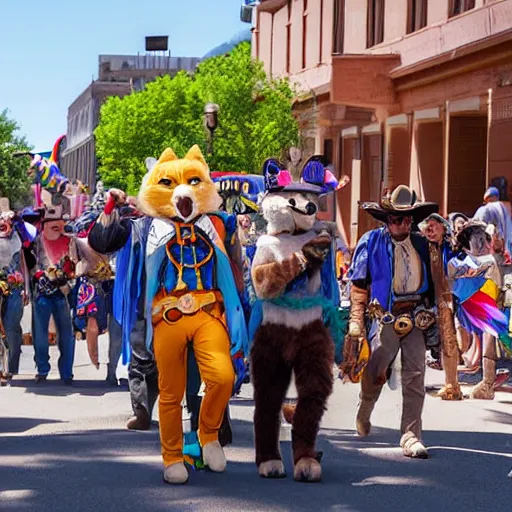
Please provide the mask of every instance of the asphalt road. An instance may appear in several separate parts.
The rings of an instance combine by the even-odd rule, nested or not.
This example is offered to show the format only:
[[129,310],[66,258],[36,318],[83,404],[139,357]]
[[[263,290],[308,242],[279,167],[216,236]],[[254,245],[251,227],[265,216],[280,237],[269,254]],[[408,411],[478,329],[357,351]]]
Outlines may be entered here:
[[[131,410],[127,388],[110,388],[104,382],[105,364],[98,371],[89,365],[83,342],[78,344],[74,387],[64,387],[57,379],[38,386],[31,381],[34,374],[31,347],[23,347],[22,374],[15,379],[11,388],[0,388],[0,511],[74,512],[89,511],[264,511],[321,511],[344,512],[412,511],[469,512],[512,509],[512,478],[506,477],[512,468],[512,393],[498,393],[494,401],[443,402],[431,396],[427,397],[424,415],[425,440],[432,456],[427,462],[405,459],[397,447],[401,392],[384,389],[373,418],[374,429],[369,439],[361,440],[354,435],[353,422],[357,398],[357,386],[337,382],[323,424],[318,446],[324,453],[323,463],[324,479],[319,485],[293,482],[289,429],[283,429],[282,449],[289,476],[283,480],[267,481],[259,478],[255,468],[251,419],[253,412],[251,385],[244,386],[241,396],[232,402],[234,444],[226,449],[229,464],[225,474],[194,472],[187,486],[175,487],[163,483],[157,423],[151,432],[137,433],[124,430],[124,423]],[[430,371],[428,377],[429,390],[442,382],[442,373]],[[106,359],[106,340],[102,340],[102,362]],[[56,360],[57,350],[52,348],[52,360]]]

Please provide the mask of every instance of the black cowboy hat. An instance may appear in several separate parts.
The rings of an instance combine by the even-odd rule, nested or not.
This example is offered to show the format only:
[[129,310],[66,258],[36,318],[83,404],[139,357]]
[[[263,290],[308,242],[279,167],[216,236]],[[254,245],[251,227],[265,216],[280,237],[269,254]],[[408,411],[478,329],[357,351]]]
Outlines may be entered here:
[[386,223],[389,216],[412,216],[414,223],[419,223],[431,214],[439,212],[439,207],[436,203],[430,202],[421,202],[417,197],[416,193],[410,188],[404,185],[399,185],[382,199],[380,203],[370,202],[361,203],[361,208],[367,212],[377,220]]

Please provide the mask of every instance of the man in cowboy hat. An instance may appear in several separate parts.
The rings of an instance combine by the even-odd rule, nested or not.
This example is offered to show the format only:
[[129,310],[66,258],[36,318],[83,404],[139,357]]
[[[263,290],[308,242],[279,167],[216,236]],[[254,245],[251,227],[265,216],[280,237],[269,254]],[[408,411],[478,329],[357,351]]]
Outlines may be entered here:
[[[35,251],[36,265],[32,270],[34,286],[33,295],[33,332],[35,359],[37,369],[36,382],[44,382],[50,372],[48,335],[50,318],[53,316],[57,328],[60,354],[58,367],[61,379],[68,385],[72,383],[75,346],[70,307],[67,297],[70,291],[68,280],[74,278],[74,266],[78,260],[76,247],[73,238],[64,235],[65,220],[60,206],[50,206],[45,209],[41,224],[42,228],[37,238]],[[62,266],[66,259],[66,267]]]
[[434,305],[434,290],[431,274],[428,242],[423,236],[410,231],[413,224],[418,224],[429,215],[438,211],[438,206],[434,203],[420,202],[414,191],[404,185],[400,185],[385,196],[380,203],[365,203],[361,207],[384,225],[365,234],[356,247],[349,275],[351,282],[351,307],[348,336],[351,340],[366,337],[365,313],[369,304],[370,316],[368,338],[371,348],[371,355],[361,381],[360,401],[356,419],[356,429],[360,436],[368,436],[371,428],[370,417],[389,373],[389,369],[400,349],[401,355],[403,398],[400,445],[405,456],[416,458],[428,458],[428,453],[422,442],[421,418],[425,392],[424,382],[425,370],[425,331],[433,326],[436,318],[430,308]]

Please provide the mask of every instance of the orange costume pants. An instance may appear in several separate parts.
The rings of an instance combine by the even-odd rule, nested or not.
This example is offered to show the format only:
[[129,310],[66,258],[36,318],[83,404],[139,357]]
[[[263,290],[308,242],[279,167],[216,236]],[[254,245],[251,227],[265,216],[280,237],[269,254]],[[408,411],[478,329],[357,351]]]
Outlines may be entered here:
[[200,411],[198,436],[201,446],[218,440],[218,431],[221,425],[224,413],[230,399],[235,378],[230,352],[230,342],[226,328],[220,320],[201,310],[193,315],[183,315],[177,322],[168,323],[163,319],[154,326],[154,352],[159,375],[159,414],[162,451],[165,467],[183,460],[182,403],[186,387],[187,351],[188,342],[192,342],[202,380],[205,384],[206,388]]

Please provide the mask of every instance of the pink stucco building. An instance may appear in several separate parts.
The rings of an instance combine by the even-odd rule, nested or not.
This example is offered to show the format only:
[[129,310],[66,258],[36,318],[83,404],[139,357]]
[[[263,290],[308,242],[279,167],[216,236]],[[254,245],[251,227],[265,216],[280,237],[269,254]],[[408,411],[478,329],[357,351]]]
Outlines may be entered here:
[[350,186],[338,193],[336,215],[351,244],[373,224],[357,210],[358,200],[379,200],[383,189],[401,183],[411,184],[424,199],[439,202],[443,213],[461,211],[471,215],[480,203],[486,186],[498,177],[505,177],[512,186],[512,0],[262,0],[254,16],[253,51],[273,76],[288,76],[297,88],[296,111],[302,131],[304,148],[307,153],[323,153],[333,162],[339,174],[348,174],[352,180]]

